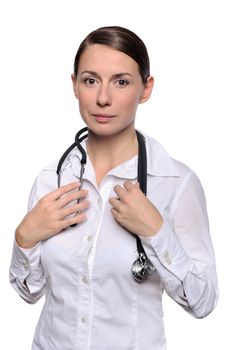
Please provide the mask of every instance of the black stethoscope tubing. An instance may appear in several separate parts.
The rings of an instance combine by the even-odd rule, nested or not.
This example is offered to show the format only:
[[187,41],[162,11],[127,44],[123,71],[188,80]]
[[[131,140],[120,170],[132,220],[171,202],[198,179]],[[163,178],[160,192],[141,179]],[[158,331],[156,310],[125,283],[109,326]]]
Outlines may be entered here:
[[[134,263],[132,267],[132,273],[135,280],[140,283],[144,281],[148,276],[153,273],[155,269],[153,265],[147,256],[142,244],[140,237],[137,234],[130,232],[131,235],[134,236],[137,242],[138,258]],[[59,189],[61,182],[62,165],[70,152],[76,147],[78,148],[81,153],[81,167],[79,180],[81,184],[87,161],[87,155],[85,151],[81,145],[81,143],[88,135],[88,128],[86,127],[78,131],[75,137],[75,141],[64,153],[60,159],[58,163],[56,172],[57,174],[57,185]],[[146,196],[147,190],[147,157],[146,152],[145,141],[144,137],[141,133],[136,130],[139,148],[138,157],[138,164],[137,175],[140,188]]]

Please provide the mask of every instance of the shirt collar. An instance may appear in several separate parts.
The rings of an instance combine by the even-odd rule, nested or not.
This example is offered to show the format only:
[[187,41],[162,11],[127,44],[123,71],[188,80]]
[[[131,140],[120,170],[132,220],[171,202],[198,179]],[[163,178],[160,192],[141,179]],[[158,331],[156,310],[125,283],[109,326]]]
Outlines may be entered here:
[[[179,173],[174,161],[160,143],[143,133],[144,138],[145,137],[147,157],[147,173],[152,176],[165,177],[179,177]],[[137,178],[137,170],[138,156],[136,156],[131,159],[121,164],[110,171],[107,175],[112,175],[120,178],[133,179]],[[69,158],[70,158],[75,175],[79,176],[80,165],[81,155],[80,151],[75,148],[71,153]],[[81,144],[86,152],[86,139]],[[89,157],[87,157],[87,162],[90,162]],[[89,168],[88,163],[86,168]]]
[[[147,173],[152,176],[166,177],[168,176],[175,177],[179,177],[179,173],[174,161],[169,155],[166,150],[162,147],[160,143],[155,140],[144,134],[146,144],[147,160]],[[117,176],[121,178],[127,178],[132,179],[137,177],[137,170],[138,156],[136,156],[131,159],[123,163],[117,167],[111,170],[109,174]]]
[[177,168],[174,161],[160,143],[146,135],[144,135],[146,140],[147,158],[148,173],[153,176],[165,176],[163,177],[170,176],[178,177],[180,176]]

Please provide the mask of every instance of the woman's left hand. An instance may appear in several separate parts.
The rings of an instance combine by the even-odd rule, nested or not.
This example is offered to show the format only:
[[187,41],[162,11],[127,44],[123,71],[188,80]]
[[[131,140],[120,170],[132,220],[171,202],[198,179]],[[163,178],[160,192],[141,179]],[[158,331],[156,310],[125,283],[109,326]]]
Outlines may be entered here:
[[118,185],[113,188],[119,198],[110,198],[109,201],[112,206],[112,212],[113,216],[117,222],[128,230],[138,235],[147,237],[154,236],[158,232],[161,227],[163,223],[163,219],[157,208],[152,204],[140,189],[138,182],[134,184],[128,180],[124,182],[124,188]]

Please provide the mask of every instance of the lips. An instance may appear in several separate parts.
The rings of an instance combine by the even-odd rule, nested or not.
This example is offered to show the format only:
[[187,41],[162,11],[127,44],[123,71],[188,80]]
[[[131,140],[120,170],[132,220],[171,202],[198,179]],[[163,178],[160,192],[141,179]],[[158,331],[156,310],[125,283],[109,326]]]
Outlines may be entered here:
[[99,122],[107,122],[111,120],[115,117],[115,115],[103,114],[93,114],[93,117]]

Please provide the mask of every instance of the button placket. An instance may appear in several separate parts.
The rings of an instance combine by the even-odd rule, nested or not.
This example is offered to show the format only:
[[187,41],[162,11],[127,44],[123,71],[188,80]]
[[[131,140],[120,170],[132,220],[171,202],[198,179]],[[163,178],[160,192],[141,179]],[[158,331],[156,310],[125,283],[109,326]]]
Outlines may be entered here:
[[[102,210],[102,200],[100,196],[94,201],[94,204],[92,206],[92,216],[91,221],[96,223],[95,224],[90,227],[92,229],[91,232],[98,221],[98,218],[100,210]],[[90,233],[86,233],[86,241],[90,243],[92,241],[95,234],[94,232],[92,233],[88,232]]]
[[79,285],[78,312],[78,321],[77,328],[78,326],[77,339],[77,343],[80,348],[86,348],[88,339],[89,324],[90,304],[91,297],[90,292],[90,287],[88,275],[88,264],[87,266],[86,258],[83,259],[83,260],[79,262],[78,267]]

